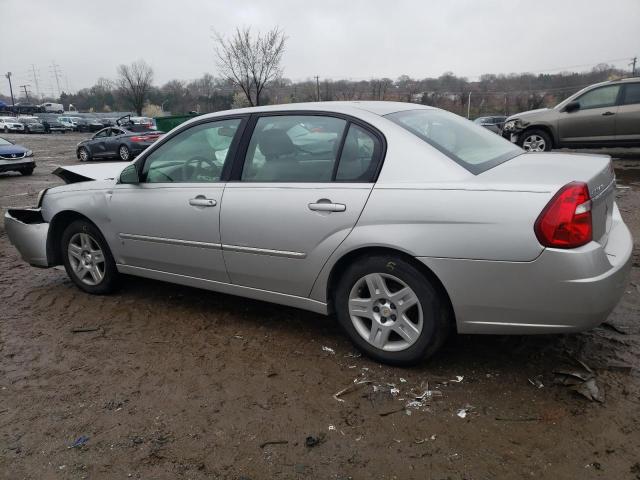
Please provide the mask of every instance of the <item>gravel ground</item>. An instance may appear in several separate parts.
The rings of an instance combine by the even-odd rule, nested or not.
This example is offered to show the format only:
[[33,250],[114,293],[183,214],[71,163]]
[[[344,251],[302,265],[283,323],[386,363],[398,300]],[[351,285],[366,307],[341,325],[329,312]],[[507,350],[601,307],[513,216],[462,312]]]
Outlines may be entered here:
[[[96,298],[78,291],[59,269],[39,270],[22,263],[0,225],[0,477],[8,479],[144,478],[149,479],[377,478],[464,479],[640,479],[640,253],[637,240],[630,285],[607,325],[583,334],[555,336],[454,336],[437,357],[413,369],[386,367],[359,356],[339,330],[335,320],[299,310],[149,280],[126,278],[119,294]],[[34,204],[38,190],[61,182],[49,173],[59,164],[75,164],[74,147],[81,135],[8,136],[33,149],[39,164],[32,178],[0,173],[0,208]],[[619,180],[618,204],[636,239],[640,238],[640,152],[624,150],[615,164]],[[590,401],[566,386],[554,383],[554,371],[583,369],[582,362],[593,370],[604,403]],[[333,394],[351,385],[355,387],[336,399]],[[422,402],[408,403],[427,390]]]

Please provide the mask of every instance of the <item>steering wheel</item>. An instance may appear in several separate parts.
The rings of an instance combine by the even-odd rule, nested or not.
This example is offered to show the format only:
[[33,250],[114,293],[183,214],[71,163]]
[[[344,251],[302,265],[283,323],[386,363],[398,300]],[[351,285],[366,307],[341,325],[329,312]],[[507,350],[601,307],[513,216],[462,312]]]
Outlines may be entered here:
[[201,175],[208,178],[217,177],[219,178],[222,170],[220,166],[216,165],[212,159],[200,156],[196,156],[186,161],[182,167],[182,179],[195,181]]

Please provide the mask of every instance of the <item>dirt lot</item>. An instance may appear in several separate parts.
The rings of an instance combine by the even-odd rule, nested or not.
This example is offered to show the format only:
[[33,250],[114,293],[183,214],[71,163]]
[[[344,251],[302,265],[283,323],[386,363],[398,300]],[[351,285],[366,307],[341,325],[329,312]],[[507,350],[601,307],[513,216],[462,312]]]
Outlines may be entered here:
[[[457,336],[432,360],[413,370],[386,367],[358,356],[333,319],[293,309],[147,280],[126,277],[120,294],[95,298],[77,291],[63,271],[34,269],[22,262],[0,227],[0,477],[8,479],[89,478],[198,479],[337,478],[504,479],[640,479],[640,165],[640,153],[625,151],[617,162],[619,206],[636,239],[631,283],[607,325],[585,334],[533,337]],[[61,182],[50,174],[55,165],[77,163],[72,151],[80,135],[13,136],[34,150],[39,165],[31,178],[0,173],[0,207],[34,204],[38,190]],[[591,402],[564,385],[554,383],[554,370],[583,370],[578,360],[592,368],[605,402]],[[371,380],[354,391],[332,396],[356,380]],[[407,405],[417,395],[429,389],[423,401]],[[306,446],[307,436],[318,440],[316,446]],[[98,330],[73,333],[78,327]]]

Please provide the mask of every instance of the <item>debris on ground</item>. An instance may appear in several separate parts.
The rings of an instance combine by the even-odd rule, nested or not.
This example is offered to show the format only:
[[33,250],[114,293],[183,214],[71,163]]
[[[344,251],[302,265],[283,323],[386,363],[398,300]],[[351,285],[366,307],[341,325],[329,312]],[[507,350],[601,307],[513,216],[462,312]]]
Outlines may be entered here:
[[68,448],[69,449],[75,448],[79,448],[83,446],[88,442],[89,438],[89,437],[83,435],[83,436],[78,437]]
[[464,407],[457,410],[456,414],[458,417],[463,419],[467,417],[469,413],[475,409],[476,408],[468,404],[464,406]]
[[99,331],[102,327],[77,327],[79,328],[75,328],[71,329],[71,333],[86,333]]
[[330,354],[335,355],[335,350],[331,348],[326,346],[322,346],[322,350]]
[[460,383],[463,381],[464,377],[462,376],[456,376],[456,378],[454,379],[449,380],[449,382]]
[[325,441],[326,437],[325,433],[321,433],[317,436],[310,435],[306,437],[305,442],[305,446],[309,448],[315,447],[315,446],[319,445]]
[[528,380],[529,383],[539,389],[543,388],[544,386],[542,379],[544,377],[541,375],[537,375],[537,376],[533,378],[534,379],[530,378]]
[[567,386],[572,390],[591,401],[595,401],[601,403],[605,401],[604,391],[598,387],[595,374],[591,369],[581,362],[586,371],[575,371],[563,370],[553,371],[556,376],[554,383]]
[[347,393],[352,392],[356,390],[365,385],[372,383],[372,381],[368,380],[362,380],[354,379],[353,383],[347,387],[335,393],[333,396],[334,399],[340,402],[345,402],[345,400],[340,398],[339,397]]
[[290,443],[286,440],[273,440],[271,441],[267,441],[260,444],[260,448],[263,449],[267,446],[270,445],[282,445]]
[[627,335],[628,333],[624,328],[614,324],[614,323],[608,321],[602,323],[601,326],[602,327],[608,330],[610,330],[623,335]]

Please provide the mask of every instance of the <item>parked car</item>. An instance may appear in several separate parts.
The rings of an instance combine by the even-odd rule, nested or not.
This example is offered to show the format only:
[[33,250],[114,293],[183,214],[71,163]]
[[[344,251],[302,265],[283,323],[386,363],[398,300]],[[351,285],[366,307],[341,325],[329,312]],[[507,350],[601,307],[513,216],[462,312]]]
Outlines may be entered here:
[[64,113],[64,109],[63,104],[47,102],[40,105],[40,106],[44,112],[49,112],[61,114]]
[[0,172],[12,171],[16,171],[24,175],[32,175],[36,165],[33,156],[33,152],[24,146],[15,144],[9,140],[0,137]]
[[58,117],[57,120],[59,122],[64,126],[71,129],[72,131],[76,131],[78,130],[77,121],[79,117],[75,117],[63,116],[62,117]]
[[550,109],[542,109],[529,111],[510,116],[505,123],[502,134],[506,138],[519,145],[527,151],[548,151],[553,148],[576,147],[584,148],[615,147],[627,147],[640,146],[640,77],[636,77],[596,84],[585,88]]
[[130,120],[133,124],[140,125],[144,126],[150,129],[154,129],[155,128],[155,124],[153,118],[145,117],[130,116]]
[[64,134],[68,131],[72,131],[73,128],[64,125],[55,118],[43,118],[42,121],[46,133],[50,133],[57,132]]
[[[615,177],[609,156],[561,153],[528,155],[518,146],[454,114],[426,106],[391,102],[321,102],[259,107],[202,115],[182,124],[128,164],[78,165],[58,168],[57,174],[69,184],[44,191],[34,209],[7,209],[4,226],[10,240],[29,264],[46,267],[63,264],[71,280],[84,292],[101,295],[115,289],[120,272],[308,309],[325,315],[332,311],[357,348],[381,362],[410,365],[437,351],[450,331],[480,334],[528,334],[573,332],[590,328],[602,323],[624,292],[634,243],[615,203]],[[293,134],[301,125],[314,125],[299,146]],[[319,147],[310,141],[317,125]]]
[[124,161],[128,161],[134,158],[157,140],[163,132],[152,131],[145,128],[135,131],[124,127],[118,126],[116,127],[108,127],[99,131],[89,139],[84,140],[77,145],[76,152],[77,158],[82,161],[104,158],[118,158]]
[[480,117],[474,120],[474,124],[475,123],[486,128],[491,131],[500,134],[507,116],[486,116]]
[[98,119],[94,118],[89,118],[75,117],[74,120],[76,127],[76,131],[81,132],[96,132],[104,128],[104,125]]
[[24,133],[24,125],[18,121],[16,117],[0,117],[0,129],[6,133]]
[[18,117],[18,121],[24,125],[24,133],[45,133],[45,128],[40,119],[37,117],[28,116],[30,117]]

